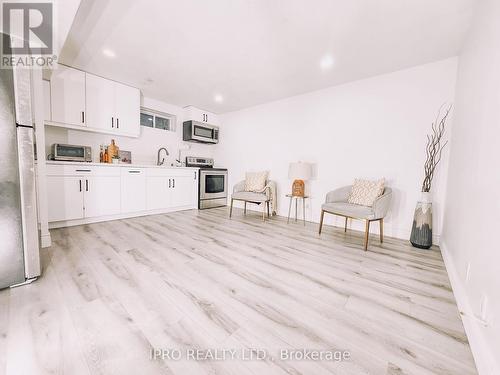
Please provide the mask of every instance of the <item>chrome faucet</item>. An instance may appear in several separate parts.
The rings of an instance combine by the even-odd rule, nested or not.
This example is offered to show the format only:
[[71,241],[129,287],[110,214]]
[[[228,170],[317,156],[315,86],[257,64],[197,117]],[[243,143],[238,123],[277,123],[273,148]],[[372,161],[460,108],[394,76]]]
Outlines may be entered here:
[[157,165],[160,166],[164,164],[165,160],[165,158],[162,158],[160,162],[161,151],[164,150],[167,156],[169,156],[169,154],[168,150],[164,147],[163,147],[158,150],[158,154]]

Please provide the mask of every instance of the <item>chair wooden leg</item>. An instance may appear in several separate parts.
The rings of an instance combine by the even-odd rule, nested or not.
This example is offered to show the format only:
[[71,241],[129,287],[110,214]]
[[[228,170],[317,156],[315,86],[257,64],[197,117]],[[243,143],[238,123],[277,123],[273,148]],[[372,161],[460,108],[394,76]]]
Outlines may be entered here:
[[247,210],[247,203],[245,200],[244,205],[244,213],[246,216]]
[[270,201],[267,201],[267,217],[270,218]]
[[262,218],[264,222],[265,220],[266,204],[264,201],[263,204],[263,209]]
[[379,220],[380,226],[380,242],[383,243],[383,219],[381,219]]
[[368,220],[366,220],[365,229],[365,243],[364,250],[367,251],[369,237],[369,233],[370,221]]
[[232,217],[233,203],[233,199],[231,199],[230,209],[230,213],[229,217],[231,218]]
[[323,222],[324,216],[324,212],[326,211],[322,210],[321,213],[320,219],[319,230],[319,234],[321,234]]
[[347,232],[348,219],[346,216],[345,221],[345,225],[344,232]]

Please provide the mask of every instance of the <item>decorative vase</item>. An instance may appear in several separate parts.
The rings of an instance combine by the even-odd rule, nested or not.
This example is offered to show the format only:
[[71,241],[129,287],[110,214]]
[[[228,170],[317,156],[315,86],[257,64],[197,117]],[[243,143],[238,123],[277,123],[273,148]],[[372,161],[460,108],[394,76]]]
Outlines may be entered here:
[[432,202],[430,192],[422,192],[421,200],[417,202],[415,210],[414,217],[410,239],[411,244],[415,247],[423,249],[429,249],[432,245]]

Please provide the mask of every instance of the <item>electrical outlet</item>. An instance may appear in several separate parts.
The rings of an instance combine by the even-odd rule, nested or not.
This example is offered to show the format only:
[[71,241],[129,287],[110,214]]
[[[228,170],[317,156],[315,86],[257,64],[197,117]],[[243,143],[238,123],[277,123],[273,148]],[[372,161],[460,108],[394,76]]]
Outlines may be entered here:
[[467,284],[470,280],[470,275],[471,265],[469,261],[466,266],[465,281]]

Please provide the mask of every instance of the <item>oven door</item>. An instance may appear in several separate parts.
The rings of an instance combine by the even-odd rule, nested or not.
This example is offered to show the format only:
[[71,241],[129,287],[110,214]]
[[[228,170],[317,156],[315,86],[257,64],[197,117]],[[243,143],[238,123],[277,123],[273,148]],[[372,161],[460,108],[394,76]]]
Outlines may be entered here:
[[227,170],[200,170],[200,200],[206,199],[223,198],[227,198],[227,179],[228,175]]

